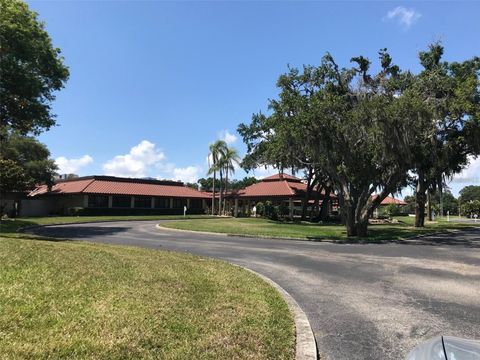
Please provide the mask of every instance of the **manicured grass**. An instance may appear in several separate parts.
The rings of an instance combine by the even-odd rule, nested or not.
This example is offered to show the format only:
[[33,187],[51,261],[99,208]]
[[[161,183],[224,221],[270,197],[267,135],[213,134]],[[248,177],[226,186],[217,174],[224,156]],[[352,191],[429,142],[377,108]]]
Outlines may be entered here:
[[183,215],[159,215],[137,216],[131,215],[133,216],[64,216],[42,217],[31,217],[11,219],[1,220],[0,223],[0,234],[14,232],[18,229],[23,227],[39,225],[47,225],[71,223],[96,222],[107,221],[132,221],[149,220],[200,219],[213,218],[209,215],[187,215],[184,219]]
[[[242,235],[309,239],[314,240],[319,239],[346,240],[347,238],[345,227],[341,225],[321,224],[314,224],[306,222],[297,223],[285,222],[277,222],[269,220],[257,218],[229,218],[227,219],[212,219],[208,221],[203,221],[198,219],[182,221],[174,221],[166,223],[161,223],[164,227],[177,229],[231,234],[232,235]],[[427,223],[426,228],[418,229],[413,227],[409,217],[400,218],[400,221],[408,221],[395,224],[369,225],[369,236],[367,240],[379,241],[380,240],[395,240],[410,237],[421,234],[426,234],[442,230],[464,228],[472,225],[460,223],[446,222]]]
[[178,253],[129,247],[94,244],[77,241],[50,241],[26,239],[3,232],[0,241],[0,355],[6,359],[48,358],[58,359],[292,359],[294,355],[294,324],[286,304],[275,290],[251,273],[223,262]]

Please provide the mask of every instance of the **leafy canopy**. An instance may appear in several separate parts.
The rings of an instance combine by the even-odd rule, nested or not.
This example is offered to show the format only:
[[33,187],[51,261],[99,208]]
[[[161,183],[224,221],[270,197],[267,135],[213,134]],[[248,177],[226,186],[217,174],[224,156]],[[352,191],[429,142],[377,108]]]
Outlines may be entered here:
[[54,47],[48,34],[45,30],[44,23],[39,21],[36,13],[30,10],[24,2],[17,0],[0,0],[0,112],[1,136],[5,136],[6,131],[16,131],[23,135],[31,133],[36,135],[43,131],[48,129],[55,124],[55,116],[52,112],[51,103],[55,98],[55,92],[61,89],[68,78],[69,74],[68,68],[64,65],[59,49]]

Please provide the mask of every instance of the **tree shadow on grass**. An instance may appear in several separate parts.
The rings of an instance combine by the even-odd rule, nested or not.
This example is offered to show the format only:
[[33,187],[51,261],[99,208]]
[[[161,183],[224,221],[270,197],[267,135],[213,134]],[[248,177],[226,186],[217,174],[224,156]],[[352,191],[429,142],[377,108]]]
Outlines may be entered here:
[[130,229],[127,227],[118,226],[106,227],[92,225],[90,226],[76,226],[70,225],[68,226],[52,226],[33,228],[25,231],[26,234],[31,234],[50,239],[67,239],[71,240],[78,239],[86,239],[117,234],[122,233]]

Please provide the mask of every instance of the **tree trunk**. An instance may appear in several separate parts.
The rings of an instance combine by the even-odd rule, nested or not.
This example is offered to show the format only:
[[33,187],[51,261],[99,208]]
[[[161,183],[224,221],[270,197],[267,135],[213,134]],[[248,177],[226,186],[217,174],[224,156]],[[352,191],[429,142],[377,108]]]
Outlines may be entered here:
[[439,216],[443,217],[444,215],[443,198],[443,189],[441,185],[439,188],[440,204],[440,211]]
[[221,215],[222,202],[223,198],[223,176],[221,168],[220,169],[219,173],[220,175],[220,180],[219,197],[219,203],[218,214]]
[[417,181],[416,192],[415,197],[416,201],[415,208],[415,227],[424,227],[425,212],[426,194],[426,188],[423,176],[423,174],[419,173],[419,177]]
[[431,197],[431,191],[429,190],[427,190],[427,205],[428,219],[429,221],[433,221],[432,214]]
[[322,189],[320,184],[318,184],[315,195],[314,204],[311,209],[310,214],[310,221],[313,221],[314,218],[318,218],[320,214],[320,208],[319,204],[321,189]]
[[302,199],[302,207],[301,220],[304,221],[306,220],[306,216],[308,204],[310,198],[311,192],[313,186],[312,181],[313,173],[312,169],[309,169],[309,172],[307,180],[307,184],[306,193],[304,199]]
[[213,216],[215,212],[215,187],[216,173],[214,170],[213,177],[212,194],[212,205],[211,209],[212,215]]
[[331,187],[332,186],[326,186],[325,189],[324,199],[323,199],[320,212],[320,219],[323,221],[327,220],[329,216],[328,211],[328,205],[330,201]]
[[225,192],[224,198],[223,209],[223,213],[225,216],[226,212],[226,198],[227,194],[228,180],[228,171],[226,171],[225,180],[225,184],[224,188]]
[[353,236],[357,236],[357,228],[355,222],[355,209],[350,203],[349,205],[345,207],[344,211],[345,219],[345,223],[347,231],[347,235],[348,237]]
[[363,218],[357,221],[356,225],[355,223],[356,229],[356,235],[360,237],[366,237],[368,234],[368,216],[367,218]]

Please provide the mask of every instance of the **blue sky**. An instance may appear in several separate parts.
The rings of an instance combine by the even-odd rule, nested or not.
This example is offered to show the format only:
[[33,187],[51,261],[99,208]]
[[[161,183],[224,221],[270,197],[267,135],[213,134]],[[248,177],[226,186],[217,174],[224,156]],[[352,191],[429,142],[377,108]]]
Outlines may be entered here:
[[[328,50],[340,64],[347,65],[351,56],[362,55],[374,59],[378,50],[387,46],[397,65],[418,71],[417,53],[433,41],[441,40],[446,48],[445,59],[462,60],[480,54],[479,2],[311,2],[285,1],[243,2],[77,1],[30,1],[29,5],[45,23],[55,45],[60,48],[71,73],[71,77],[53,105],[59,125],[39,137],[46,144],[62,170],[82,175],[103,174],[172,178],[190,181],[205,176],[208,144],[219,138],[225,138],[243,154],[246,150],[235,130],[240,122],[250,122],[251,114],[266,109],[268,98],[276,97],[275,81],[288,65],[317,64]],[[480,183],[480,163],[477,159],[452,185],[455,194],[464,185]],[[261,176],[272,170],[259,169],[254,175]],[[238,170],[237,177],[245,176],[243,171]]]

